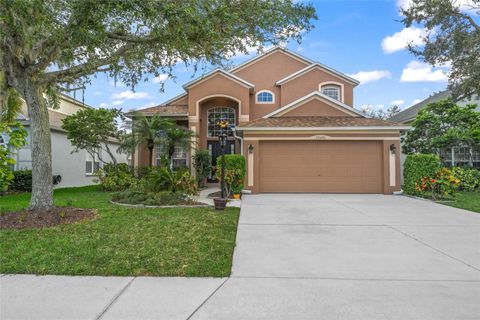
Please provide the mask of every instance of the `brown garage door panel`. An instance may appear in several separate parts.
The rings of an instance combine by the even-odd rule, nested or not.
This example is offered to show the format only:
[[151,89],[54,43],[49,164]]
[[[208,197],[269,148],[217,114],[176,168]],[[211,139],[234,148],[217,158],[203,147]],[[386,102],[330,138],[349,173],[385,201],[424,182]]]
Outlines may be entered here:
[[381,141],[262,141],[260,149],[260,192],[314,192],[337,193],[383,193],[382,156]]

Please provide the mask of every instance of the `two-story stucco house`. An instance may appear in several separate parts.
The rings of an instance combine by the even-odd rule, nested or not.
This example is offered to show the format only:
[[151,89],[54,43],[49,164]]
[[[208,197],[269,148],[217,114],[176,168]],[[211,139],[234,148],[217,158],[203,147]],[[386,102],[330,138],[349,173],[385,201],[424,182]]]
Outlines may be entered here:
[[[276,47],[230,70],[217,69],[184,85],[184,93],[158,106],[139,110],[148,116],[156,114],[176,120],[179,124],[187,126],[196,134],[191,153],[199,149],[208,149],[214,160],[220,153],[218,135],[225,129],[228,135],[228,152],[242,154],[246,158],[247,168],[245,188],[253,193],[268,192],[378,193],[389,194],[400,189],[400,131],[408,128],[398,123],[370,118],[353,108],[354,89],[359,83],[347,75],[281,47]],[[134,158],[135,165],[144,166],[148,165],[148,151],[143,147],[139,147]],[[191,155],[179,149],[175,160],[189,166]],[[236,125],[233,130],[218,128],[217,120],[226,120]],[[157,157],[161,157],[161,148],[157,148]]]

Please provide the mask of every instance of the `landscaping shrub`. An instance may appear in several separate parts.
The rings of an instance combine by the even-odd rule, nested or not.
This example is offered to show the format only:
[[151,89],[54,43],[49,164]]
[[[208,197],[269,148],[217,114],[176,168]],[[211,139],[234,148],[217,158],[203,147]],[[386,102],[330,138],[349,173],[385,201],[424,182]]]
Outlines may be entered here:
[[191,175],[189,171],[185,169],[174,171],[167,167],[162,167],[152,171],[150,174],[145,177],[145,187],[147,191],[154,192],[167,191],[183,193],[189,195],[194,195],[198,193],[197,181]]
[[[225,156],[225,179],[227,186],[227,194],[234,193],[240,193],[244,186],[244,180],[246,172],[246,164],[245,159],[242,155],[236,154],[229,154]],[[221,156],[217,158],[217,166],[215,176],[218,179],[220,179],[221,173]]]
[[9,187],[10,190],[21,191],[31,191],[32,189],[32,171],[30,170],[18,170],[13,172],[14,177]]
[[[12,172],[13,176],[13,180],[11,182],[8,188],[8,190],[25,192],[30,192],[32,189],[32,171],[30,170],[18,170]],[[52,181],[54,185],[56,185],[61,182],[61,176],[59,175],[56,175],[52,176]]]
[[452,168],[452,172],[455,177],[460,180],[459,189],[463,191],[474,192],[472,191],[480,190],[480,170],[473,168],[469,168],[456,167]]
[[404,165],[404,181],[403,190],[406,194],[415,195],[421,195],[423,191],[418,190],[417,186],[421,186],[422,182],[422,178],[433,178],[437,173],[441,167],[440,160],[438,156],[431,154],[411,154],[407,156]]
[[432,177],[426,176],[421,178],[421,182],[416,184],[416,191],[421,192],[423,196],[431,198],[435,200],[446,199],[452,199],[457,191],[460,183],[460,180],[453,175],[452,171],[448,168],[442,168]]
[[204,186],[205,181],[206,179],[209,175],[212,169],[211,162],[211,157],[208,151],[206,150],[198,150],[195,154],[193,158],[194,165],[196,172],[196,177],[198,186],[200,187]]
[[127,204],[139,204],[156,206],[173,205],[180,205],[192,204],[196,203],[189,199],[187,195],[178,192],[164,191],[159,192],[155,193],[133,188],[133,189],[114,193],[112,196],[112,201]]
[[132,189],[116,192],[112,194],[112,201],[124,203],[129,204],[140,204],[149,199],[150,197],[151,196],[142,190],[137,188],[132,188]]
[[102,168],[98,170],[96,174],[103,189],[107,191],[118,191],[125,190],[132,187],[136,185],[137,181],[133,173],[133,171],[127,163],[112,164],[104,164]]

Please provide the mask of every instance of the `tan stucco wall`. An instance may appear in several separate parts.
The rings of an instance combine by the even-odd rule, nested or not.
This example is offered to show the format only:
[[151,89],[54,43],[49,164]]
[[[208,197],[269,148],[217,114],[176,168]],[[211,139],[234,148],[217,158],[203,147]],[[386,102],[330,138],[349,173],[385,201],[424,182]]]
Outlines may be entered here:
[[[255,93],[251,96],[250,101],[251,108],[250,113],[250,121],[261,117],[277,109],[282,105],[286,104],[281,100],[280,89],[275,83],[279,80],[306,67],[308,64],[295,59],[282,51],[278,51],[240,70],[234,72],[234,74],[247,81],[255,85]],[[263,90],[267,90],[272,91],[275,95],[275,104],[256,104],[255,97],[256,93]]]
[[312,100],[307,102],[299,106],[294,108],[287,112],[281,115],[282,117],[303,116],[340,116],[344,117],[346,116],[350,116],[350,114],[331,106],[324,102],[317,99]]
[[312,92],[319,90],[320,83],[334,81],[343,84],[344,90],[343,95],[344,99],[344,103],[350,106],[353,106],[353,85],[339,78],[316,68],[303,75],[283,84],[281,87],[281,100],[283,105],[286,105]]
[[[198,101],[202,102],[207,97],[211,97],[218,96],[216,97],[227,96],[239,100],[240,103],[241,115],[249,115],[249,89],[246,87],[221,74],[217,74],[206,80],[192,87],[188,91],[188,107],[189,117],[193,117],[198,116],[196,111]],[[192,122],[192,118],[190,118],[190,122]]]

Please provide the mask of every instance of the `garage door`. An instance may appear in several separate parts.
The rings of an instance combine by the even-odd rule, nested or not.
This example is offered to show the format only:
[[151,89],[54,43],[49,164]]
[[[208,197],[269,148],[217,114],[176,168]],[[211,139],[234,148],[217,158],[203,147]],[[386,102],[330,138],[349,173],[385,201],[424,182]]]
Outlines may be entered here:
[[260,145],[260,192],[313,192],[336,193],[383,193],[382,154],[381,142],[377,141],[262,141]]

